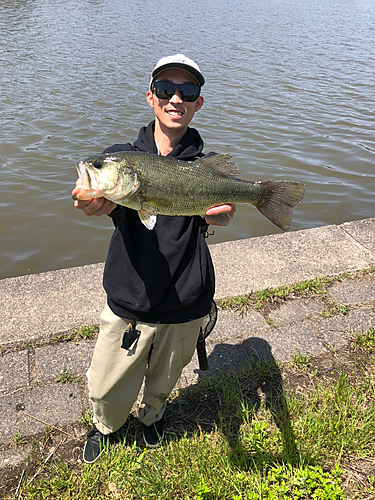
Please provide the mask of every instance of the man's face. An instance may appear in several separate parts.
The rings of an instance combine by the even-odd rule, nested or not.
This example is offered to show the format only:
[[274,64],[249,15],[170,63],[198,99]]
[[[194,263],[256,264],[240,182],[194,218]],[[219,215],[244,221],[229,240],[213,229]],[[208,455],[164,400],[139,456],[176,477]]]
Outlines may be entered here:
[[[203,105],[203,99],[200,95],[197,100],[193,102],[187,102],[182,100],[177,88],[175,94],[169,99],[159,99],[152,91],[147,92],[147,100],[150,106],[154,108],[155,118],[159,123],[161,127],[172,133],[182,131],[187,128],[194,115]],[[193,75],[181,69],[175,68],[171,68],[163,71],[157,76],[156,81],[168,80],[174,83],[190,83],[197,84],[196,80]]]

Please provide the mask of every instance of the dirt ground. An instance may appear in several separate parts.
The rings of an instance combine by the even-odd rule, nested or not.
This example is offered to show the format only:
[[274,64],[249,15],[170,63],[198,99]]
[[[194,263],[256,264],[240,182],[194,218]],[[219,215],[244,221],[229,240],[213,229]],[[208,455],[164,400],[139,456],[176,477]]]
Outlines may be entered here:
[[[354,350],[349,346],[334,353],[311,359],[308,369],[293,369],[290,363],[272,370],[266,375],[249,377],[241,383],[241,390],[246,399],[253,402],[255,407],[263,401],[258,389],[261,384],[263,395],[286,393],[290,391],[311,391],[319,380],[327,383],[344,370],[350,376],[355,376],[361,368],[365,370],[373,369],[373,364],[369,363],[368,354],[359,350]],[[33,451],[29,465],[23,464],[3,470],[0,485],[0,499],[16,498],[19,485],[24,476],[37,479],[44,476],[44,465],[50,465],[57,458],[74,469],[81,466],[82,452],[88,428],[79,424],[63,428],[65,435],[53,429],[31,440]],[[205,390],[205,398],[202,398],[202,388],[183,390],[178,397],[172,398],[167,408],[167,417],[166,430],[171,439],[177,439],[185,435],[191,435],[198,429],[204,432],[209,432],[220,425],[219,418],[220,405],[215,391]],[[370,500],[374,498],[363,493],[367,477],[375,474],[375,458],[361,460],[347,460],[341,466],[346,472],[344,479],[346,499]],[[143,444],[139,420],[132,414],[129,418],[126,440],[131,443],[136,439]],[[234,418],[230,430],[226,429],[228,440],[235,439],[238,423]]]

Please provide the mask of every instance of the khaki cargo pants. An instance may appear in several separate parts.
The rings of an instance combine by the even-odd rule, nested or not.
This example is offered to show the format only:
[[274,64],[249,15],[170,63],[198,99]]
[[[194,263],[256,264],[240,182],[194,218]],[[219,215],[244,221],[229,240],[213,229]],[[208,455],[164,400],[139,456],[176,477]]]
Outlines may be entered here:
[[145,383],[143,399],[139,411],[140,421],[146,425],[151,425],[163,416],[165,409],[165,402],[180,377],[183,367],[189,363],[194,353],[203,318],[181,324],[162,324],[136,323],[136,329],[141,332],[135,346],[131,351],[121,348],[124,333],[130,321],[116,316],[107,305],[100,316],[100,331],[90,368],[87,373],[89,393],[93,406],[95,424],[99,431],[106,434],[116,431],[124,424],[139,393],[144,379]]

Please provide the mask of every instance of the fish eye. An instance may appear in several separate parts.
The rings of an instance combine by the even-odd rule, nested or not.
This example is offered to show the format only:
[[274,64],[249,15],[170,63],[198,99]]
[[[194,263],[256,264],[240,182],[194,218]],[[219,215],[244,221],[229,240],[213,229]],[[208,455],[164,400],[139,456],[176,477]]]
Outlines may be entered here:
[[94,167],[98,169],[102,168],[102,164],[101,161],[97,160],[95,160],[93,164]]

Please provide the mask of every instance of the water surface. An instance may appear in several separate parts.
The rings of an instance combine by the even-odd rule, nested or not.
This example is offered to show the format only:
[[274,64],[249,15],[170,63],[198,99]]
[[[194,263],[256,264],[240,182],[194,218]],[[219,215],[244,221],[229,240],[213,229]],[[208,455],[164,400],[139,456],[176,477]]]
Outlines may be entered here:
[[[135,141],[139,128],[154,118],[145,98],[151,70],[161,56],[181,52],[197,61],[208,82],[203,89],[205,103],[192,122],[205,140],[205,151],[229,152],[239,165],[242,177],[249,180],[281,179],[305,182],[307,189],[303,203],[296,210],[291,231],[375,216],[373,197],[375,184],[374,91],[375,4],[370,0],[298,0],[267,0],[261,3],[251,0],[234,0],[230,3],[219,0],[195,0],[187,4],[178,0],[164,9],[149,0],[122,1],[118,0],[3,0],[0,4],[0,128],[2,136],[0,147],[1,169],[0,200],[1,216],[0,278],[104,261],[112,229],[110,218],[87,217],[73,207],[70,193],[77,177],[75,167],[78,160],[117,142]],[[240,205],[233,223],[228,228],[216,228],[208,243],[214,243],[281,232],[252,207]]]

